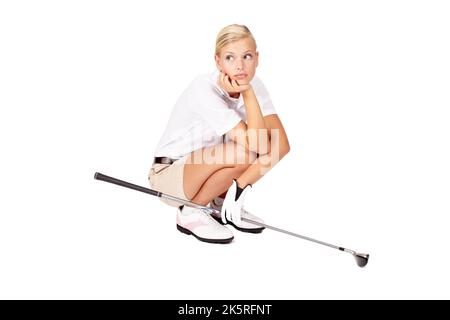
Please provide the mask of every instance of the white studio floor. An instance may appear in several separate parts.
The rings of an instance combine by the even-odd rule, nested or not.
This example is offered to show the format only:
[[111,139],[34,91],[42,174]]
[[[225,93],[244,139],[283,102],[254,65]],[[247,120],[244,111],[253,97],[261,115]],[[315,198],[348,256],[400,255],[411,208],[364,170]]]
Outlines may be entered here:
[[[450,299],[449,217],[450,209],[450,145],[449,46],[450,12],[447,2],[393,1],[366,2],[358,1],[294,2],[278,3],[258,1],[258,15],[254,15],[254,2],[231,1],[218,9],[216,2],[204,2],[201,11],[194,11],[190,3],[171,1],[161,3],[92,1],[74,3],[54,1],[0,3],[0,89],[2,153],[0,171],[0,299]],[[266,229],[260,236],[235,232],[235,241],[229,245],[205,244],[175,229],[175,210],[151,196],[93,179],[96,171],[146,187],[152,156],[176,99],[196,75],[214,70],[213,50],[216,33],[224,26],[234,22],[247,24],[256,36],[261,59],[257,74],[264,82],[288,134],[292,151],[251,189],[245,207],[271,225],[372,255],[368,266],[361,270],[350,255]]]

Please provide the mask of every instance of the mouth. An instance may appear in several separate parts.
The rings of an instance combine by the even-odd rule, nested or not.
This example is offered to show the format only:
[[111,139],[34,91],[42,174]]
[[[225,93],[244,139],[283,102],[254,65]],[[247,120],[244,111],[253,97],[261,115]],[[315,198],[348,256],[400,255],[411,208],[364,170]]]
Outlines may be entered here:
[[244,79],[249,75],[245,74],[238,74],[234,76],[238,79]]

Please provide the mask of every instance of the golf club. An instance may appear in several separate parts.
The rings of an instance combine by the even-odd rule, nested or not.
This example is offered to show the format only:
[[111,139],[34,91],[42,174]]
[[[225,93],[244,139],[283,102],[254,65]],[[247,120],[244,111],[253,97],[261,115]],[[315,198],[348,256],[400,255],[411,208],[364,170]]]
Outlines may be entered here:
[[[174,201],[179,203],[185,205],[203,210],[206,214],[216,213],[220,213],[220,211],[209,207],[200,205],[190,201],[185,200],[154,190],[140,186],[96,172],[94,176],[95,179],[107,182],[135,190],[155,196]],[[262,227],[283,233],[306,240],[352,254],[355,259],[358,266],[363,268],[367,265],[369,258],[369,254],[358,253],[355,251],[342,247],[331,244],[305,236],[300,235],[295,233],[245,218],[242,218],[242,220]]]

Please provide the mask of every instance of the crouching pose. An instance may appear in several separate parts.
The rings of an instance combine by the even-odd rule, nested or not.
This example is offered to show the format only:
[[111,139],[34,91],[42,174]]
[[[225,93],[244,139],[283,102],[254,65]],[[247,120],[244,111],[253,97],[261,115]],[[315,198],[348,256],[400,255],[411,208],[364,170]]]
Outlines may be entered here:
[[149,181],[152,188],[161,192],[219,210],[220,214],[207,215],[203,210],[186,206],[182,206],[174,201],[160,198],[166,204],[177,207],[177,227],[179,231],[193,236],[202,241],[214,243],[229,243],[234,239],[232,230],[224,225],[230,225],[241,232],[260,233],[264,229],[260,226],[246,222],[242,218],[263,222],[260,218],[246,210],[243,206],[246,196],[258,180],[289,152],[290,148],[286,133],[273,105],[268,92],[261,79],[255,76],[259,54],[254,37],[246,26],[233,24],[221,29],[216,39],[215,61],[217,69],[213,72],[197,76],[180,96],[173,109],[169,121],[154,153],[154,161],[149,173]]

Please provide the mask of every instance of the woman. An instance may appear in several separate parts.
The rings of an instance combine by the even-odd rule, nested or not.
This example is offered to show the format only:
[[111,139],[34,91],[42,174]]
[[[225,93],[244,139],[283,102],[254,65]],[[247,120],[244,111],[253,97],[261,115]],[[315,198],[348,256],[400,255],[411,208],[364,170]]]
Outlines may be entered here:
[[195,78],[181,95],[172,111],[167,127],[155,151],[155,159],[149,174],[150,185],[158,191],[203,205],[208,205],[219,210],[222,214],[209,216],[199,209],[183,206],[170,200],[160,199],[169,205],[177,207],[177,227],[179,231],[192,235],[202,241],[214,243],[230,243],[233,239],[233,234],[224,224],[229,224],[239,231],[254,233],[259,233],[265,228],[243,221],[242,217],[261,222],[262,220],[244,209],[243,204],[246,195],[251,189],[252,185],[277,163],[290,149],[285,131],[262,81],[255,76],[259,55],[254,37],[246,26],[234,24],[221,29],[216,39],[215,61],[218,70],[210,74],[201,75]]

